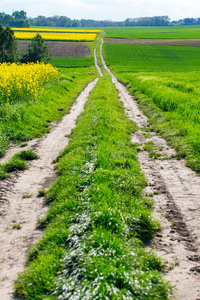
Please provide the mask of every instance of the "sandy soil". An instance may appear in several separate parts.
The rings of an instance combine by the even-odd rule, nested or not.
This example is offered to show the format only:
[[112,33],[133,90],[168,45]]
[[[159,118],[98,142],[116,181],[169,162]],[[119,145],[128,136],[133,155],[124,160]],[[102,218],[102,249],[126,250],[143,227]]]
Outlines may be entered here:
[[176,46],[183,46],[200,47],[200,39],[123,39],[111,38],[107,38],[106,37],[105,42],[109,43],[118,44],[124,44],[143,45],[157,45]]
[[[152,242],[146,249],[154,248],[156,253],[165,260],[166,265],[164,278],[171,283],[174,288],[172,299],[183,300],[200,300],[200,190],[200,177],[196,175],[193,171],[186,167],[183,160],[179,160],[172,158],[176,151],[168,146],[165,140],[153,133],[146,139],[143,131],[139,130],[132,136],[132,142],[137,144],[142,149],[145,142],[152,141],[158,148],[161,155],[159,159],[151,159],[146,151],[139,151],[139,160],[148,180],[148,185],[144,192],[148,196],[152,196],[155,202],[154,209],[154,217],[161,222],[162,229]],[[104,68],[111,74],[113,82],[119,91],[120,98],[124,105],[127,116],[137,124],[139,128],[148,126],[148,120],[138,108],[136,103],[133,98],[129,94],[126,88],[121,84],[117,80],[107,67],[102,55]]]
[[[96,68],[101,78],[101,76],[103,76],[102,70],[101,69],[98,65],[97,55],[96,50],[97,42],[94,50],[95,65]],[[99,38],[98,39],[99,41]]]
[[[47,209],[44,203],[44,199],[37,197],[39,189],[48,187],[55,178],[54,166],[52,162],[66,146],[68,143],[68,137],[66,137],[76,125],[76,120],[83,110],[86,101],[90,92],[94,87],[99,79],[97,78],[86,87],[84,91],[80,94],[72,108],[70,114],[65,116],[62,121],[52,128],[51,132],[44,137],[30,142],[29,147],[34,149],[41,158],[31,162],[29,169],[23,172],[17,172],[9,179],[5,180],[0,183],[0,268],[0,300],[6,300],[15,299],[13,292],[13,284],[17,277],[17,273],[21,272],[24,268],[25,260],[28,248],[32,245],[41,237],[42,232],[37,229],[37,219],[43,215]],[[6,160],[20,149],[13,147],[8,152],[4,160]],[[13,229],[13,224],[20,224],[21,230]],[[25,197],[26,193],[30,197]]]

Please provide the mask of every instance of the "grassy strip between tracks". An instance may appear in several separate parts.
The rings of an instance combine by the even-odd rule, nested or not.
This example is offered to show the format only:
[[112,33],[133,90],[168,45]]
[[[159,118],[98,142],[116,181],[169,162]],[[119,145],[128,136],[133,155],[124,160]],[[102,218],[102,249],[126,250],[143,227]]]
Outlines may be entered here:
[[152,204],[150,200],[141,196],[142,190],[146,184],[144,176],[140,169],[137,159],[137,150],[130,140],[131,134],[136,128],[134,124],[125,117],[122,105],[109,76],[100,78],[86,105],[85,110],[79,118],[68,145],[59,158],[57,169],[59,176],[55,182],[46,194],[50,206],[46,216],[40,220],[40,225],[46,228],[42,239],[29,252],[28,265],[25,271],[20,275],[16,284],[17,294],[28,299],[82,299],[168,299],[169,288],[168,284],[163,283],[161,271],[163,263],[151,252],[146,252],[144,246],[159,228],[159,224],[150,217]]
[[0,106],[0,156],[3,156],[8,147],[10,142],[23,143],[34,138],[42,136],[44,133],[49,131],[51,122],[60,120],[62,116],[70,111],[71,106],[84,87],[98,75],[94,67],[84,68],[77,68],[75,69],[66,69],[62,70],[62,75],[59,81],[46,84],[43,89],[39,92],[34,100],[29,102],[27,101],[23,101],[18,103]]

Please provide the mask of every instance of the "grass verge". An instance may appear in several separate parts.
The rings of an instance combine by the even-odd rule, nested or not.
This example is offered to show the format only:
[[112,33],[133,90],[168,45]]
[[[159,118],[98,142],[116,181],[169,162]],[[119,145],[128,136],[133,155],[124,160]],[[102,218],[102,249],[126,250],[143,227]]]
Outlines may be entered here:
[[[180,159],[184,158],[186,161],[186,165],[192,169],[198,174],[200,174],[200,128],[199,119],[200,117],[198,108],[199,101],[196,94],[194,98],[192,95],[186,95],[186,101],[183,101],[179,96],[170,97],[177,107],[169,109],[162,106],[162,102],[165,100],[161,93],[159,93],[159,89],[155,87],[155,96],[148,95],[148,92],[142,92],[141,88],[141,84],[139,85],[133,83],[131,78],[127,81],[128,76],[124,75],[123,76],[119,75],[122,83],[126,83],[130,92],[137,101],[141,109],[148,118],[149,123],[151,126],[152,130],[158,133],[165,138],[169,145],[175,149],[177,153],[176,158]],[[167,105],[170,105],[169,100]],[[145,91],[145,84],[144,89]]]
[[105,44],[106,59],[111,66],[112,71],[121,82],[126,85],[130,92],[138,102],[140,107],[147,116],[153,130],[163,136],[167,141],[177,152],[177,159],[185,158],[187,166],[191,168],[200,175],[200,112],[199,108],[200,104],[200,72],[198,71],[199,57],[200,50],[194,47],[166,47],[162,46],[154,48],[145,46],[133,48],[129,47],[131,45],[115,45]]
[[[96,71],[94,67],[88,67],[90,68],[63,69],[60,81],[47,84],[44,89],[40,92],[35,100],[31,102],[24,102],[7,105],[2,105],[0,108],[0,157],[4,155],[8,147],[10,142],[21,143],[43,135],[45,133],[49,131],[51,122],[55,121],[59,121],[64,114],[69,113],[71,106],[79,94],[88,83],[94,79],[97,75]],[[84,71],[84,77],[83,74],[83,69]]]
[[47,200],[50,204],[49,210],[44,218],[39,221],[41,226],[46,228],[43,238],[29,251],[27,268],[19,277],[15,285],[18,295],[30,299],[102,299],[168,299],[169,287],[163,281],[161,276],[162,262],[151,252],[146,252],[144,246],[159,228],[159,224],[150,217],[152,203],[149,199],[141,196],[142,189],[147,184],[139,166],[136,147],[131,143],[131,134],[136,128],[134,124],[124,116],[124,110],[109,76],[105,76],[100,78],[95,89],[93,90],[82,114],[79,118],[68,145],[60,157],[57,169],[59,175],[57,180],[47,192]]

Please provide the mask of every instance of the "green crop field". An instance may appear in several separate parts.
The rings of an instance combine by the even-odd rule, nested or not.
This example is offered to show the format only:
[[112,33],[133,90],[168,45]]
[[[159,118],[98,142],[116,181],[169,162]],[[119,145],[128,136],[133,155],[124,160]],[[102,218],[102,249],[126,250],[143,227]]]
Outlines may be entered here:
[[104,28],[104,30],[106,34],[105,38],[127,38],[125,39],[143,38],[172,39],[199,39],[200,37],[200,26],[196,25],[198,26],[188,26],[156,27],[126,27],[108,28]]
[[105,43],[104,47],[104,51],[107,63],[116,76],[128,87],[131,93],[135,95],[147,115],[154,129],[162,134],[168,141],[178,152],[178,157],[186,157],[188,166],[192,167],[195,171],[200,172],[200,84],[200,48],[196,47],[160,46],[134,45],[112,44]]
[[59,68],[70,68],[91,67],[94,63],[93,58],[91,57],[51,57],[51,64],[56,67]]
[[151,72],[157,72],[161,71],[165,72],[179,72],[198,71],[200,68],[200,47],[190,47],[168,46],[159,46],[139,45],[135,45],[113,44],[105,43],[104,47],[105,51],[105,57],[110,68],[118,73],[131,72],[142,72],[146,71]]

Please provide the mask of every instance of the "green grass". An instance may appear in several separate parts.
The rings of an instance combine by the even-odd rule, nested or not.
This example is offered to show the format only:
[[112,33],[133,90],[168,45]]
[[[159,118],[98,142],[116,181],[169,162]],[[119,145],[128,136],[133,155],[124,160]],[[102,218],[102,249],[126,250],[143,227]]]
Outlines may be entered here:
[[47,194],[46,193],[45,189],[40,189],[38,192],[37,198],[38,197],[43,197]]
[[135,97],[143,110],[148,117],[153,129],[158,132],[176,149],[178,158],[186,158],[186,164],[198,173],[200,173],[200,87],[199,57],[200,48],[163,46],[140,46],[138,47],[130,45],[115,45],[105,44],[106,59],[112,70],[121,82],[125,84],[130,91]]
[[83,57],[52,57],[50,62],[54,67],[63,68],[80,68],[80,67],[84,68],[85,67],[89,67],[93,66],[94,62],[92,57],[81,58]]
[[25,150],[21,151],[18,153],[14,154],[12,158],[8,160],[8,162],[0,164],[0,180],[2,180],[8,177],[11,172],[23,170],[27,169],[28,167],[27,161],[28,161],[40,158],[39,157],[35,152],[30,149],[29,150]]
[[62,69],[62,75],[60,81],[55,83],[50,83],[45,86],[43,91],[41,91],[35,101],[28,103],[25,102],[7,105],[0,105],[0,156],[3,156],[8,147],[10,142],[20,143],[25,142],[34,138],[39,137],[50,130],[51,122],[55,121],[59,121],[64,114],[69,113],[71,106],[84,87],[98,75],[94,67],[75,68]]
[[30,193],[24,193],[22,196],[23,199],[24,197],[24,199],[26,198],[30,198],[34,195]]
[[122,38],[135,39],[142,38],[171,39],[199,39],[200,37],[200,25],[195,25],[197,26],[183,26],[161,27],[128,27],[104,28],[104,30],[106,34],[105,38]]
[[120,80],[127,84],[132,94],[134,94],[143,110],[149,118],[149,121],[153,129],[165,137],[169,144],[175,148],[178,154],[177,158],[186,158],[186,164],[198,173],[200,173],[200,113],[199,109],[200,105],[200,72],[181,73],[155,73],[151,74],[147,73],[141,73],[136,75],[132,74],[124,74],[119,75]]
[[109,76],[100,78],[95,89],[91,92],[90,97],[85,106],[85,110],[79,118],[68,145],[60,157],[57,169],[59,177],[46,194],[50,207],[45,217],[40,220],[40,226],[46,227],[45,233],[39,243],[29,251],[29,264],[25,271],[20,275],[16,284],[16,288],[18,295],[27,299],[116,299],[168,299],[169,288],[167,284],[163,283],[161,275],[162,263],[151,251],[147,253],[144,246],[159,228],[159,224],[150,217],[152,202],[148,199],[141,196],[142,191],[146,182],[137,160],[137,149],[131,142],[131,133],[136,130],[136,125],[125,117],[122,103],[118,100],[118,96]]
[[15,229],[19,230],[20,228],[21,230],[21,224],[19,223],[17,224],[13,224],[12,228]]
[[158,147],[157,148],[153,141],[149,141],[148,143],[147,141],[143,147],[144,150],[149,152],[149,156],[152,158],[158,158],[162,155],[157,151],[159,150]]
[[200,68],[200,47],[168,46],[162,46],[136,45],[114,44],[104,43],[104,50],[105,58],[108,64],[111,69],[118,73],[133,72],[181,72],[198,71]]

